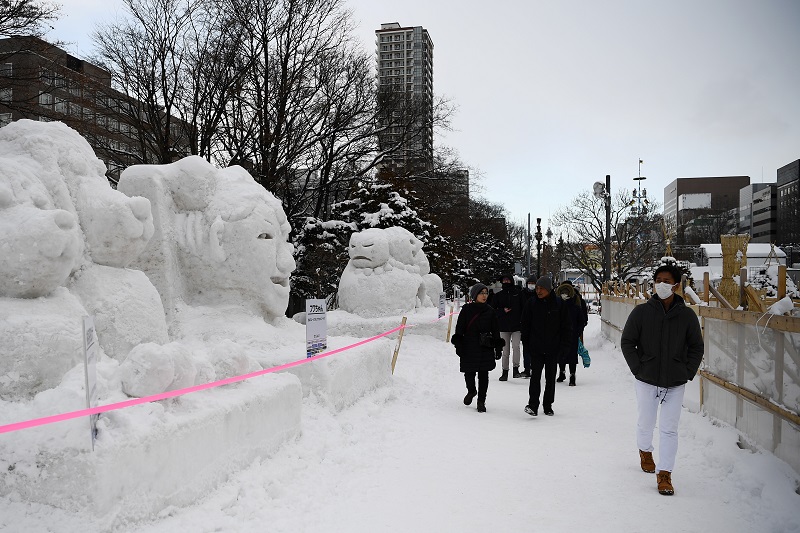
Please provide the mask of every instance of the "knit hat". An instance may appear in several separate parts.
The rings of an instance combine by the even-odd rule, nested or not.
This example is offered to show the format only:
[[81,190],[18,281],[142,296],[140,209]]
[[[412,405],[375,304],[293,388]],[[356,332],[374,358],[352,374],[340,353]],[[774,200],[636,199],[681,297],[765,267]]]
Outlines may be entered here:
[[540,287],[549,291],[552,291],[552,281],[549,277],[543,276],[537,280],[536,285],[537,288]]
[[471,287],[469,292],[470,300],[475,301],[479,293],[484,290],[488,290],[487,286],[481,283],[477,283]]

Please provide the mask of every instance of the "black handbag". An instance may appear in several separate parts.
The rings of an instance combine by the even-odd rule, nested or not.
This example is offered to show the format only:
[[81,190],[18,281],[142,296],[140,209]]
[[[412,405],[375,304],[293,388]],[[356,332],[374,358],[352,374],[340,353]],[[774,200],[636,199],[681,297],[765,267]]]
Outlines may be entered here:
[[484,348],[494,348],[495,346],[492,333],[490,332],[479,332],[479,345]]

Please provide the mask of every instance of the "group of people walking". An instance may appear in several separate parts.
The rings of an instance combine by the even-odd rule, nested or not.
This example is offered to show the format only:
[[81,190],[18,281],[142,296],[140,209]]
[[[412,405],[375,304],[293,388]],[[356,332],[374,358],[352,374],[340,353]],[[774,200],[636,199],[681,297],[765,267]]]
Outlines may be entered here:
[[[503,289],[490,300],[489,287],[479,283],[470,289],[470,301],[461,311],[452,340],[460,359],[460,367],[465,376],[467,391],[463,404],[470,405],[477,394],[479,412],[484,412],[490,371],[496,367],[496,361],[502,359],[501,381],[508,380],[509,356],[513,351],[513,377],[530,377],[528,402],[524,409],[527,414],[537,417],[540,404],[545,415],[554,416],[555,383],[566,381],[566,368],[570,370],[569,385],[576,385],[577,349],[588,318],[585,304],[574,286],[563,283],[554,290],[551,278],[527,279],[527,289],[520,290],[513,286],[513,276],[503,276]],[[702,334],[697,316],[675,292],[682,275],[674,265],[662,265],[653,274],[653,295],[646,303],[636,306],[628,317],[621,336],[621,351],[635,379],[635,389],[638,412],[636,438],[639,451],[639,465],[644,472],[655,473],[658,492],[664,495],[674,495],[672,476],[678,445],[678,427],[686,383],[694,378],[702,361],[704,349]],[[659,449],[658,463],[654,457],[653,436],[657,424],[659,429]],[[519,372],[521,341],[524,370]],[[545,379],[544,393],[540,390],[543,371]]]
[[[570,369],[570,386],[576,386],[575,374],[578,361],[578,342],[588,321],[587,306],[576,289],[567,281],[554,290],[550,277],[528,278],[525,289],[515,286],[513,274],[501,277],[502,289],[495,294],[490,294],[488,287],[480,282],[470,289],[470,302],[463,307],[459,315],[452,341],[460,358],[460,368],[465,376],[467,392],[463,402],[469,406],[477,395],[477,410],[484,413],[489,372],[496,368],[496,360],[503,360],[500,381],[507,381],[512,367],[512,378],[530,378],[529,399],[524,412],[537,417],[540,404],[545,415],[553,416],[556,381],[566,381],[565,370]],[[545,379],[544,393],[541,387],[542,373]],[[556,377],[560,365],[562,376]]]

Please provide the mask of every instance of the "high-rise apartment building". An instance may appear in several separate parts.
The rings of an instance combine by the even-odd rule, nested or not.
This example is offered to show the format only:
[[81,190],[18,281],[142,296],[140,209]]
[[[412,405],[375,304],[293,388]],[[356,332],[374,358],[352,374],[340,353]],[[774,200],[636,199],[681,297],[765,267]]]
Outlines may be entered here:
[[395,22],[382,24],[376,32],[378,85],[384,131],[379,136],[379,143],[382,150],[396,146],[400,147],[385,158],[382,170],[398,175],[406,175],[427,171],[433,166],[433,43],[426,29],[420,26],[404,27]]

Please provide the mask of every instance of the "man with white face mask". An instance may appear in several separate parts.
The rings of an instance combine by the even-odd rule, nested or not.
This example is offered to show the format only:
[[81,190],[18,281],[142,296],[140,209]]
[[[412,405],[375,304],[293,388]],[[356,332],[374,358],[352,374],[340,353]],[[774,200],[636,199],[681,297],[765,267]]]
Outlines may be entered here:
[[[657,484],[659,493],[667,495],[675,494],[670,475],[674,467],[678,441],[678,426],[686,382],[692,380],[696,374],[703,357],[704,346],[698,317],[685,303],[682,297],[674,293],[680,279],[680,272],[673,265],[663,265],[656,270],[654,276],[655,294],[644,304],[636,306],[627,319],[621,338],[621,349],[628,365],[636,380],[636,394],[638,407],[637,440],[642,471],[651,473],[657,471]],[[653,433],[658,418],[660,454],[657,466],[653,459]]]

